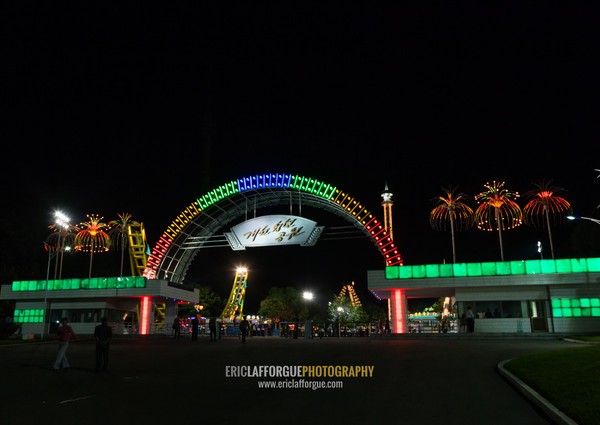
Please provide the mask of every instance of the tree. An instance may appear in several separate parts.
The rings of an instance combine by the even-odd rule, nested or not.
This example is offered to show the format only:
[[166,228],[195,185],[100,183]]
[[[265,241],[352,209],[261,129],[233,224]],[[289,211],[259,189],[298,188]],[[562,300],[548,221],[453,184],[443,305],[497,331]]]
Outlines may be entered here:
[[371,323],[382,321],[384,321],[388,316],[387,308],[388,307],[384,308],[381,306],[367,303],[363,305],[363,310],[367,316],[367,320]]
[[367,323],[368,318],[362,307],[353,305],[349,297],[345,296],[341,297],[335,296],[333,300],[329,303],[328,310],[328,316],[331,321],[338,322],[343,325],[350,323]]
[[221,314],[225,306],[225,301],[218,294],[213,291],[213,289],[207,286],[198,286],[199,292],[199,303],[203,308],[204,314],[207,316],[215,316],[220,317]]
[[501,261],[504,261],[504,255],[502,241],[502,230],[507,230],[521,225],[523,216],[522,210],[514,200],[519,197],[518,192],[513,192],[504,188],[504,182],[498,182],[495,181],[491,184],[487,183],[483,186],[487,189],[474,197],[480,204],[475,213],[475,221],[479,229],[488,231],[497,230],[499,238],[501,257]]
[[445,197],[441,196],[437,198],[438,204],[431,212],[429,218],[430,223],[433,229],[438,230],[446,230],[446,223],[450,223],[453,259],[453,263],[456,263],[455,230],[461,230],[470,228],[473,224],[474,213],[471,207],[465,204],[463,200],[467,198],[467,195],[460,193],[455,195],[456,188],[441,188],[446,193]]
[[545,223],[548,230],[549,244],[550,244],[552,259],[555,259],[555,255],[551,229],[550,215],[552,215],[555,224],[565,219],[566,215],[571,209],[571,204],[565,199],[559,195],[565,192],[563,188],[551,186],[551,181],[542,181],[535,184],[535,189],[526,192],[525,197],[530,201],[523,207],[523,212],[526,223],[536,227],[541,227]]
[[110,247],[121,248],[120,276],[123,276],[124,255],[125,251],[129,244],[128,238],[131,227],[139,229],[141,225],[139,222],[131,220],[132,215],[127,213],[118,214],[118,219],[110,221],[108,224],[110,228],[108,234],[112,242]]
[[281,288],[279,287],[274,287],[269,290],[268,297],[261,301],[258,313],[261,316],[267,317],[271,319],[275,319],[279,318],[282,321],[294,321],[301,314],[303,307],[303,302],[301,294],[296,288],[290,287]]
[[104,217],[87,214],[89,221],[80,223],[81,229],[76,235],[75,240],[75,251],[90,252],[89,277],[91,279],[93,255],[96,252],[107,252],[110,246],[110,238],[106,232],[102,229],[107,228],[107,224],[101,221]]

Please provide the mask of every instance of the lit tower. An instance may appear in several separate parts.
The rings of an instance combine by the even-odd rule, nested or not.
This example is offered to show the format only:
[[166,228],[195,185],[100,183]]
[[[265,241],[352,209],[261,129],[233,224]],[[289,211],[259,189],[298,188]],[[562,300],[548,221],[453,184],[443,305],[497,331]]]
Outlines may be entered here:
[[[390,292],[390,296],[387,300],[388,306],[388,318],[393,328],[393,333],[405,333],[407,329],[407,308],[405,291],[402,289],[392,289]],[[393,241],[392,208],[393,204],[392,199],[393,194],[389,191],[387,181],[385,184],[385,189],[381,196],[383,200],[382,204],[384,216],[384,227],[390,237]]]
[[387,181],[386,181],[385,185],[385,189],[381,196],[383,200],[382,202],[384,222],[384,227],[389,235],[389,236],[393,241],[393,235],[392,212],[392,208],[393,204],[392,199],[393,194],[389,191]]

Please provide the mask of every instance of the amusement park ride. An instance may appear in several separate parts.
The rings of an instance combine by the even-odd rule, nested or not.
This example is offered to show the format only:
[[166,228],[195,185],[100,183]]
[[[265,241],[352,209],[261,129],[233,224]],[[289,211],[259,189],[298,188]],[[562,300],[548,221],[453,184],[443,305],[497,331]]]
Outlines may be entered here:
[[229,321],[234,321],[235,318],[240,318],[243,314],[243,309],[244,301],[247,285],[248,272],[247,268],[237,268],[235,277],[232,289],[225,307],[221,315],[221,318]]
[[360,300],[354,289],[354,282],[350,283],[352,284],[348,284],[344,285],[337,298],[339,302],[344,296],[348,296],[353,307],[361,307],[362,305]]

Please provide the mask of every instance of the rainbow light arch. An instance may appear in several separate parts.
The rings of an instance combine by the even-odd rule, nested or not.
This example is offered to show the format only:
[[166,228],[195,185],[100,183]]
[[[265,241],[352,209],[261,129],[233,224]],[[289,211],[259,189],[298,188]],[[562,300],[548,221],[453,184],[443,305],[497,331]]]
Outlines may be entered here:
[[[382,223],[355,198],[337,187],[313,178],[297,175],[278,173],[268,173],[239,178],[224,184],[204,194],[179,213],[161,236],[151,252],[143,276],[151,279],[162,278],[181,283],[195,254],[181,253],[190,250],[188,240],[194,238],[189,230],[201,227],[204,235],[211,235],[226,224],[226,220],[241,216],[242,212],[239,201],[241,196],[247,202],[246,194],[251,194],[256,198],[265,193],[262,207],[269,205],[280,204],[288,200],[287,196],[277,196],[276,191],[282,191],[291,194],[292,191],[310,206],[317,206],[340,215],[360,228],[370,237],[384,258],[386,266],[395,266],[404,264],[402,258],[395,244]],[[219,206],[227,202],[230,199],[233,212],[227,219],[215,220],[215,212],[219,212]],[[199,222],[205,216],[210,216],[207,223],[200,227]],[[223,218],[222,208],[220,218]],[[160,276],[162,270],[164,276]]]

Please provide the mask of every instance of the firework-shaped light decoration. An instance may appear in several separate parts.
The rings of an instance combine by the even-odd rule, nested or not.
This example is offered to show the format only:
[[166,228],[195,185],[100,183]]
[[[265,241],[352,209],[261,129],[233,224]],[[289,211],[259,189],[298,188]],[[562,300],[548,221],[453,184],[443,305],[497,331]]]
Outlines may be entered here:
[[141,225],[140,223],[131,219],[132,215],[128,213],[118,214],[118,219],[109,222],[110,230],[107,232],[110,238],[112,247],[121,249],[121,253],[120,276],[123,276],[123,267],[125,250],[128,246],[128,237],[130,228],[134,228],[139,229]]
[[502,241],[502,231],[511,229],[521,225],[523,218],[523,212],[515,200],[520,196],[518,192],[513,192],[504,188],[505,182],[498,182],[495,181],[491,184],[487,183],[483,186],[487,189],[475,196],[475,200],[480,204],[475,212],[475,222],[478,229],[488,231],[498,230],[501,256],[501,261],[504,261],[504,257]]
[[526,223],[535,227],[547,226],[552,259],[555,259],[554,249],[551,228],[550,216],[552,216],[554,224],[564,221],[571,208],[571,204],[565,199],[561,195],[565,193],[564,189],[560,187],[551,186],[551,180],[549,181],[542,181],[534,184],[535,188],[525,193],[525,197],[529,200],[523,209],[524,218]]
[[453,258],[453,263],[456,263],[455,235],[455,231],[465,230],[471,227],[474,223],[474,212],[471,207],[464,203],[467,199],[467,195],[461,193],[455,194],[456,188],[441,188],[447,194],[434,199],[438,201],[438,205],[430,212],[429,221],[434,230],[445,231],[448,223],[450,224]]
[[101,221],[105,218],[98,215],[88,214],[88,221],[80,223],[81,230],[76,234],[75,241],[75,250],[82,252],[90,252],[89,278],[91,278],[93,254],[97,252],[106,252],[110,247],[110,238],[104,229],[109,229],[108,225]]

